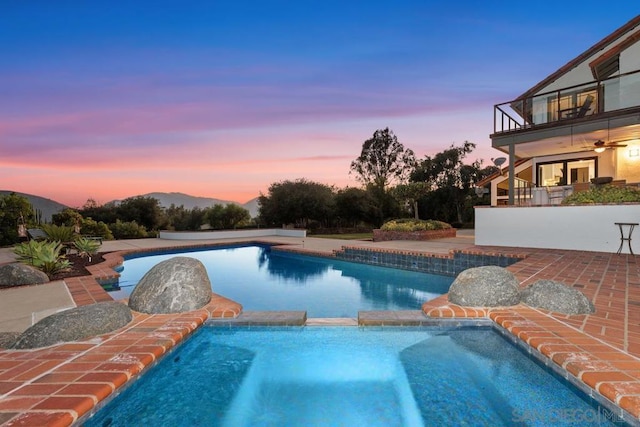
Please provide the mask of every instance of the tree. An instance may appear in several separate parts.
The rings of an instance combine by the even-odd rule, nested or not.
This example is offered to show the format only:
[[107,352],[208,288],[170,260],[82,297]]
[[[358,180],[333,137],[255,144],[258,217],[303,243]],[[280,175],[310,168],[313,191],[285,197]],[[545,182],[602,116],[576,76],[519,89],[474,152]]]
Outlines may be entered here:
[[214,229],[234,229],[240,226],[248,224],[251,218],[249,212],[240,206],[234,204],[220,205],[222,204],[217,204],[207,210],[206,217],[210,225]]
[[98,222],[103,222],[107,224],[115,223],[118,218],[118,215],[116,206],[112,204],[103,205],[99,205],[95,200],[90,198],[85,203],[79,210],[79,213],[85,218],[90,218]]
[[266,195],[261,194],[259,198],[259,221],[266,226],[278,226],[290,224],[306,229],[314,221],[327,225],[334,211],[334,193],[332,188],[324,184],[314,182],[303,179],[292,181],[288,180],[271,184]]
[[374,131],[373,137],[364,142],[360,156],[352,162],[350,168],[352,172],[357,174],[357,179],[365,185],[371,185],[384,192],[389,184],[397,182],[404,182],[415,165],[415,157],[413,151],[409,149],[405,149],[394,134],[389,128]]
[[473,188],[478,181],[494,171],[493,167],[487,168],[482,168],[482,160],[476,160],[468,165],[464,163],[464,158],[474,150],[475,144],[465,141],[463,145],[458,147],[452,144],[449,149],[443,151],[432,157],[428,156],[417,165],[410,178],[412,182],[422,182],[427,184],[431,190],[420,202],[421,207],[427,210],[432,218],[452,223],[461,223],[471,221],[473,217],[473,212],[465,209],[469,198],[476,197]]
[[239,226],[247,225],[250,222],[251,218],[249,211],[238,205],[232,203],[226,205],[223,214],[223,224],[225,229],[235,229]]
[[400,201],[410,205],[415,219],[419,219],[419,212],[418,203],[419,199],[427,195],[431,190],[430,185],[425,182],[413,182],[406,184],[400,184],[394,187],[391,191],[394,197]]
[[166,225],[166,219],[161,208],[158,200],[152,197],[136,196],[137,197],[128,198],[122,201],[118,206],[116,210],[118,219],[123,222],[134,222],[148,230],[158,230],[161,226]]
[[371,224],[375,224],[381,215],[375,200],[369,192],[358,188],[347,188],[339,190],[335,196],[335,212],[339,220],[346,222],[346,225],[354,227],[361,223]]
[[33,208],[28,199],[15,193],[11,193],[7,195],[0,195],[0,245],[11,245],[20,241],[20,237],[18,228],[21,225],[25,226],[33,221],[34,213]]
[[187,209],[182,205],[176,207],[175,204],[171,204],[171,206],[164,211],[168,227],[177,231],[187,231],[185,230],[194,231],[199,230],[203,224],[207,221],[206,217],[208,210],[195,207],[191,210]]
[[52,215],[52,223],[56,225],[63,226],[80,227],[83,219],[82,215],[76,210],[71,208],[67,208],[62,211]]

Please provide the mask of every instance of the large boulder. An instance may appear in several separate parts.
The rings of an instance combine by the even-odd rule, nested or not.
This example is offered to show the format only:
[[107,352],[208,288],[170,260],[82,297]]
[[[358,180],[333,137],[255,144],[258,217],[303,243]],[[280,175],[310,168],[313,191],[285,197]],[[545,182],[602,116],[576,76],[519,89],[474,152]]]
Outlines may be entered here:
[[477,307],[493,307],[510,306],[518,304],[520,300],[519,289],[519,283],[516,277],[510,272],[504,268],[496,266],[484,266],[469,269],[462,271],[456,278],[449,289],[448,298],[451,303],[457,304],[462,306]]
[[19,332],[0,332],[0,349],[5,349],[9,348],[16,342],[18,338],[21,333]]
[[539,280],[521,290],[521,302],[530,306],[534,307],[570,315],[589,314],[595,312],[595,308],[591,301],[580,291],[562,283],[549,280]]
[[31,266],[21,263],[11,263],[0,266],[0,288],[25,285],[43,284],[49,282],[48,276],[43,272]]
[[129,307],[139,312],[154,314],[178,313],[200,309],[211,300],[212,291],[211,284],[204,265],[196,259],[187,257],[174,257],[158,264],[146,273],[134,289],[129,298]]
[[117,302],[104,302],[79,307],[54,314],[43,319],[30,327],[19,336],[12,348],[17,349],[26,349],[43,347],[63,342],[79,340],[111,332],[128,324],[132,319],[131,310],[124,304]]

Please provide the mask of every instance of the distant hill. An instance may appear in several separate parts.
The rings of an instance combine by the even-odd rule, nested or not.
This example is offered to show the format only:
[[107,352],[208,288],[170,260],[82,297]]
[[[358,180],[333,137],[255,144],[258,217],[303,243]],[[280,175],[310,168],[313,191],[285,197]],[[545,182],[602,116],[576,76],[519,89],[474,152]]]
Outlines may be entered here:
[[250,214],[252,218],[256,218],[258,216],[259,210],[258,197],[252,199],[241,206],[250,212]]
[[[183,193],[171,193],[155,192],[141,195],[143,197],[151,197],[157,199],[161,207],[170,207],[172,203],[176,206],[183,206],[187,209],[191,209],[198,207],[203,209],[219,204],[219,205],[236,204],[248,210],[252,218],[258,217],[258,199],[257,197],[244,204],[233,201],[187,195]],[[52,215],[69,207],[49,199],[25,193],[16,192],[15,193],[28,199],[35,209],[39,209],[42,213],[42,218],[44,222],[50,222]],[[14,192],[7,190],[0,190],[0,195],[10,194]],[[117,204],[121,200],[114,200],[107,203],[112,203]]]
[[[257,197],[244,204],[233,201],[224,200],[213,198],[194,196],[182,193],[174,192],[170,193],[158,192],[154,192],[138,196],[131,196],[134,197],[149,197],[154,198],[159,201],[160,206],[167,208],[171,206],[172,204],[176,206],[184,206],[185,209],[192,209],[196,207],[203,209],[217,205],[236,204],[248,210],[252,218],[256,217],[258,214],[258,199]],[[112,201],[108,203],[117,203],[120,201]]]
[[61,211],[69,207],[53,200],[29,194],[17,192],[6,190],[0,190],[0,195],[8,195],[14,193],[20,196],[27,198],[34,208],[42,212],[42,222],[51,222],[52,215]]

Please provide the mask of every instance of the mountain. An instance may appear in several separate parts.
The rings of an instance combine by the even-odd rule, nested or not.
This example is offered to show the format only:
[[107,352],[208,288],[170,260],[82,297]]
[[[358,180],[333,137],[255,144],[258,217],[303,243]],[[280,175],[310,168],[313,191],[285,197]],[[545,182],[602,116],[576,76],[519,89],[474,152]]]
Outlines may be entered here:
[[160,206],[167,208],[173,204],[176,206],[184,206],[185,209],[192,209],[196,207],[203,208],[212,206],[216,204],[226,205],[232,203],[238,204],[236,202],[212,198],[193,196],[187,194],[175,192],[170,193],[156,192],[145,194],[141,197],[149,197],[157,199],[159,202]]
[[[232,204],[238,205],[248,210],[252,218],[258,217],[258,199],[257,197],[243,204],[233,201],[187,195],[183,193],[172,193],[154,192],[138,196],[130,196],[133,197],[151,197],[157,199],[161,207],[170,207],[172,203],[176,206],[183,206],[187,209],[192,209],[196,207],[203,208],[211,207],[217,204],[223,205]],[[29,194],[16,192],[14,193],[27,198],[34,208],[42,212],[42,218],[43,222],[50,222],[52,215],[69,207],[49,199]],[[0,190],[0,195],[7,195],[15,192],[6,190]],[[107,203],[116,205],[121,200],[114,200]]]
[[[184,206],[185,209],[192,209],[196,207],[201,208],[206,208],[211,207],[217,204],[221,205],[234,204],[238,205],[248,210],[252,218],[258,217],[258,199],[257,197],[244,204],[241,204],[237,202],[212,198],[194,196],[182,193],[174,192],[170,193],[158,192],[154,192],[138,196],[131,196],[134,197],[149,197],[154,198],[159,201],[160,206],[167,208],[173,204],[176,206]],[[112,201],[111,203],[116,203],[119,201]]]
[[241,206],[247,210],[248,210],[252,218],[256,218],[258,216],[259,210],[258,197],[252,199]]
[[69,207],[53,200],[29,194],[5,190],[0,190],[0,195],[4,196],[13,193],[20,196],[27,198],[33,207],[38,210],[42,213],[42,222],[50,222],[53,214],[57,213]]

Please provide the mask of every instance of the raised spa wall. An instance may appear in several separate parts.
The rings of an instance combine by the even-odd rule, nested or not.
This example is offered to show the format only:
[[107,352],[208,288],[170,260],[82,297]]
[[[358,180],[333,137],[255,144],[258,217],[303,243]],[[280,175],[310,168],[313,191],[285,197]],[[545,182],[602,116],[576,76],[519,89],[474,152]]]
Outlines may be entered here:
[[335,257],[342,260],[379,266],[402,269],[426,273],[450,276],[454,277],[464,270],[475,267],[491,265],[495,266],[506,267],[520,261],[524,257],[509,256],[498,254],[476,254],[459,251],[454,251],[449,255],[442,255],[406,252],[402,251],[387,251],[375,250],[352,247],[343,247],[342,249],[334,252]]

